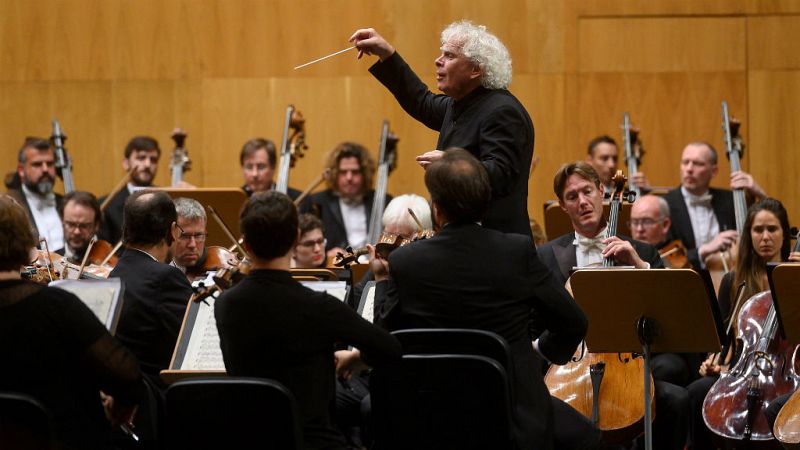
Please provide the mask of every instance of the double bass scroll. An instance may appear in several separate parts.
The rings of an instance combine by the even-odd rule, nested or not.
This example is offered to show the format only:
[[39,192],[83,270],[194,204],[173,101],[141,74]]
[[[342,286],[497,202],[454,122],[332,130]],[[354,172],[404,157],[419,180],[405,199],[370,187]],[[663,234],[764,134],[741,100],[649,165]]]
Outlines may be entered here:
[[55,166],[63,181],[64,187],[64,194],[69,193],[75,190],[72,172],[72,163],[71,159],[68,155],[64,146],[64,142],[68,138],[63,133],[58,120],[52,119],[52,125],[53,133],[51,137],[51,140],[55,148]]

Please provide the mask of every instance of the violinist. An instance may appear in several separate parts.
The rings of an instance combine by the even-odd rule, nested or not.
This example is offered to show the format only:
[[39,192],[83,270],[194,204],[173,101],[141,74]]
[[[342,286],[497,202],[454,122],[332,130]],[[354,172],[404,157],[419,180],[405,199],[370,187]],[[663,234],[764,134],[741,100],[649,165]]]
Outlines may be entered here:
[[179,233],[174,243],[170,265],[176,267],[186,274],[197,272],[191,269],[202,265],[206,256],[205,241],[208,234],[206,230],[207,218],[204,208],[199,202],[193,199],[181,197],[174,200],[177,217],[176,225]]
[[338,341],[359,348],[346,355],[349,363],[361,367],[364,360],[374,365],[384,364],[400,356],[401,348],[399,342],[387,332],[372,325],[342,302],[328,294],[313,291],[292,278],[289,269],[292,251],[298,240],[298,218],[296,208],[287,195],[273,191],[255,193],[245,204],[240,216],[240,230],[244,237],[244,248],[252,258],[253,270],[239,283],[222,293],[215,304],[215,315],[225,367],[230,376],[251,376],[275,379],[287,387],[296,399],[305,448],[322,449],[347,449],[343,436],[334,428],[329,408],[334,397],[335,363],[340,353],[334,354],[334,343]]
[[299,219],[298,224],[300,232],[300,237],[293,250],[292,268],[319,268],[324,266],[326,258],[325,253],[326,240],[324,236],[324,229],[322,221],[317,217],[309,213],[299,215]]
[[663,197],[655,195],[644,195],[633,203],[631,208],[630,219],[628,224],[634,239],[639,241],[644,242],[659,248],[665,244],[667,239],[672,222],[670,216],[669,206]]
[[[326,166],[329,170],[326,180],[327,189],[308,196],[301,206],[301,214],[317,210],[323,223],[327,239],[326,249],[327,255],[334,256],[349,246],[355,248],[365,246],[374,195],[372,186],[376,168],[374,161],[365,147],[354,142],[343,142],[338,145],[328,154]],[[387,194],[386,201],[391,199]]]
[[15,199],[27,211],[30,222],[34,224],[41,238],[46,238],[52,251],[64,248],[64,235],[59,211],[62,206],[62,196],[53,192],[56,176],[54,149],[48,140],[35,137],[27,137],[18,153],[18,162],[17,171],[20,181],[20,188],[9,188],[7,193]]
[[[242,188],[249,197],[254,193],[274,189],[275,185],[274,180],[275,169],[277,160],[275,144],[271,140],[258,137],[248,140],[243,146],[239,154],[241,168],[244,181]],[[288,188],[287,194],[293,199],[297,198],[301,192],[292,188]]]
[[359,58],[365,54],[378,56],[379,60],[368,69],[372,75],[391,91],[401,106],[413,117],[426,126],[440,133],[436,148],[416,157],[417,161],[423,168],[443,157],[443,150],[452,147],[464,148],[479,159],[489,173],[492,195],[490,206],[482,224],[489,228],[531,236],[527,209],[528,185],[534,146],[534,129],[530,116],[522,104],[508,90],[512,75],[511,57],[506,46],[483,26],[473,24],[468,21],[458,21],[447,26],[441,33],[441,54],[435,61],[437,88],[444,94],[433,94],[389,43],[372,28],[356,30],[350,39],[359,51]]
[[[9,196],[0,194],[0,343],[0,357],[4,363],[0,375],[0,385],[5,392],[19,392],[33,397],[50,412],[56,444],[34,448],[108,449],[109,423],[104,416],[99,391],[102,390],[114,400],[106,403],[106,415],[115,424],[129,424],[135,406],[144,393],[137,359],[109,334],[105,327],[82,301],[67,291],[20,280],[20,267],[28,263],[36,241],[25,210]],[[12,443],[3,441],[3,448],[13,448]]]
[[[787,212],[780,201],[771,198],[767,198],[752,205],[748,211],[743,234],[740,240],[738,257],[735,271],[727,273],[722,280],[719,293],[719,304],[726,326],[732,320],[736,320],[734,307],[737,301],[737,287],[740,283],[745,282],[744,293],[740,296],[745,300],[762,291],[769,290],[766,268],[767,262],[795,261],[800,263],[800,252],[791,252],[790,235]],[[702,418],[702,407],[704,399],[721,372],[725,371],[736,362],[719,361],[719,355],[713,354],[698,368],[702,378],[688,386],[692,405],[692,432],[690,436],[689,449],[702,449],[711,448],[711,438]]]
[[[556,238],[539,248],[539,258],[549,268],[558,282],[564,285],[574,267],[601,267],[604,258],[613,257],[618,264],[633,266],[640,269],[663,268],[663,264],[656,250],[652,245],[637,241],[625,236],[605,237],[606,224],[603,220],[603,198],[604,188],[596,171],[588,163],[579,161],[564,165],[558,170],[554,179],[554,191],[561,207],[570,217],[574,231]],[[683,449],[688,426],[688,395],[685,388],[663,380],[670,375],[654,372],[656,404],[654,427],[654,449]],[[556,417],[556,426],[569,421],[567,415],[578,414],[573,410],[562,410],[565,417]],[[556,429],[556,435],[568,439],[575,434]],[[655,357],[653,367],[658,367]]]
[[64,248],[55,252],[65,257],[69,262],[75,264],[80,264],[92,238],[100,228],[101,213],[98,201],[93,194],[81,191],[74,191],[64,196],[62,219],[65,242]]
[[[479,225],[491,203],[491,187],[488,173],[479,160],[463,149],[448,149],[440,159],[430,164],[425,173],[425,183],[432,200],[433,215],[441,228],[435,237],[410,243],[392,252],[387,261],[370,252],[371,264],[377,283],[375,297],[375,321],[390,330],[425,327],[471,328],[492,331],[504,337],[510,346],[514,369],[512,382],[513,438],[518,448],[554,449],[550,397],[542,377],[544,360],[532,347],[528,324],[531,310],[539,311],[546,329],[538,341],[538,352],[549,360],[564,364],[569,359],[587,330],[586,317],[564,288],[553,280],[551,273],[537,260],[535,247],[528,235],[504,233]],[[476,254],[482,261],[475,265]]]
[[[671,190],[664,196],[669,205],[672,222],[669,240],[679,239],[687,249],[689,259],[694,268],[705,268],[705,261],[710,255],[725,251],[735,245],[737,237],[733,197],[731,190],[711,188],[709,183],[718,172],[718,158],[716,150],[707,142],[692,142],[685,147],[681,157],[680,168],[681,186]],[[731,175],[731,189],[742,188],[754,198],[758,199],[766,197],[764,191],[749,174],[740,171]]]
[[[124,157],[122,161],[122,167],[126,172],[130,171],[130,178],[125,188],[115,194],[105,210],[99,235],[103,239],[111,243],[118,243],[122,236],[123,212],[126,199],[134,192],[151,187],[155,178],[161,153],[157,140],[148,136],[136,136],[129,141],[124,150]],[[100,201],[101,205],[106,198],[102,197]]]

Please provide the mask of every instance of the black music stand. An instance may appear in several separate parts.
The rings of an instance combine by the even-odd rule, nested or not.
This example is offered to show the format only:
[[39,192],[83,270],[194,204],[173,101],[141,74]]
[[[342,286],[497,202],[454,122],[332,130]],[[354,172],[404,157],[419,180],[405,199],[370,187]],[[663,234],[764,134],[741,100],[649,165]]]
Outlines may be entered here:
[[781,336],[789,342],[795,343],[800,342],[800,263],[769,263],[767,267],[768,278],[773,302],[777,315]]
[[707,287],[697,272],[687,269],[661,270],[611,269],[580,269],[569,278],[573,295],[589,319],[589,328],[585,339],[588,351],[598,353],[644,353],[644,408],[645,450],[652,450],[652,408],[650,396],[651,352],[670,352],[681,353],[718,351],[724,331],[715,297],[709,294]]

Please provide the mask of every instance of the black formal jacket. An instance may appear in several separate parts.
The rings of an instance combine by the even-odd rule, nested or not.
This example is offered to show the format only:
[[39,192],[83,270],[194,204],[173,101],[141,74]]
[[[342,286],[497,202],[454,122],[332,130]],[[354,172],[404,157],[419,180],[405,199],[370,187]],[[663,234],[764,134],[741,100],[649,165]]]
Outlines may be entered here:
[[466,149],[482,162],[489,175],[492,189],[492,201],[483,221],[483,225],[500,231],[531,235],[529,218],[527,209],[528,181],[534,145],[534,130],[532,122],[525,108],[507,89],[490,90],[480,86],[462,99],[455,101],[447,95],[433,95],[396,51],[391,57],[372,66],[369,71],[391,91],[405,111],[428,127],[440,132],[436,148],[442,150],[452,147],[460,147]]
[[[16,200],[25,210],[28,216],[30,223],[35,226],[35,221],[31,211],[30,206],[23,192],[20,187],[20,189],[8,189],[7,194]],[[56,208],[60,215],[64,214],[63,213],[63,195],[55,193]],[[49,250],[54,251],[59,249],[51,249]],[[65,240],[65,246],[66,244],[66,238]]]
[[120,277],[124,283],[124,302],[116,333],[117,339],[130,350],[139,360],[143,373],[158,386],[165,387],[159,378],[159,372],[169,366],[192,289],[185,275],[175,267],[155,261],[148,255],[135,249],[127,249],[119,259],[109,277]]
[[[680,186],[669,191],[664,197],[669,206],[672,224],[669,231],[667,242],[679,239],[687,249],[687,257],[694,268],[702,268],[700,260],[689,213]],[[710,188],[709,191],[712,196],[711,205],[721,230],[736,230],[736,225],[732,191],[723,189]]]
[[400,357],[401,351],[400,343],[390,334],[366,321],[344,303],[329,295],[310,290],[293,279],[288,271],[274,270],[255,270],[241,282],[221,295],[215,305],[215,314],[226,371],[232,376],[252,376],[274,379],[287,386],[296,399],[301,419],[306,449],[346,449],[343,437],[332,425],[329,408],[335,394],[334,345],[338,340],[362,350],[364,358],[372,367]]
[[[574,232],[570,232],[550,241],[539,247],[539,257],[544,264],[551,270],[555,278],[560,284],[564,285],[569,277],[571,270],[577,265],[576,247],[573,243],[575,238]],[[649,244],[635,240],[623,235],[619,235],[620,239],[631,242],[639,257],[644,261],[649,263],[651,268],[663,268],[664,264],[656,248]]]
[[[104,211],[102,224],[98,232],[98,237],[105,240],[114,245],[120,241],[122,237],[123,211],[125,202],[130,195],[126,186],[116,194]],[[99,199],[100,205],[104,202],[107,197],[107,195]]]
[[553,422],[550,396],[542,377],[543,359],[533,351],[529,329],[530,314],[533,309],[539,314],[546,329],[540,336],[539,347],[544,356],[557,363],[566,363],[588,330],[586,317],[561,284],[556,283],[550,272],[537,258],[537,252],[530,238],[519,234],[507,234],[471,223],[447,225],[433,238],[412,243],[397,249],[389,257],[390,279],[377,283],[375,300],[376,322],[390,330],[413,328],[469,328],[493,331],[504,337],[510,344],[513,362],[514,410],[514,435],[519,449],[551,449],[553,445]]
[[[325,190],[308,196],[302,203],[300,209],[300,213],[319,213],[324,226],[324,235],[327,240],[326,251],[336,247],[345,248],[350,244],[347,239],[347,234],[339,202],[340,198],[330,189]],[[374,200],[375,190],[368,190],[363,197],[363,202],[365,206],[365,222],[368,231],[370,217]],[[386,195],[385,204],[388,204],[391,200],[391,196]]]

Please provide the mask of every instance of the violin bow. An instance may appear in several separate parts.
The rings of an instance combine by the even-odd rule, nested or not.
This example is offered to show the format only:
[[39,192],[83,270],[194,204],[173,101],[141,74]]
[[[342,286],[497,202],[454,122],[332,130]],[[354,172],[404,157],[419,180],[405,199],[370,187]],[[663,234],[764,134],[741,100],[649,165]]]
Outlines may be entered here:
[[241,246],[230,230],[230,229],[216,211],[211,205],[206,205],[212,216],[230,240],[235,243],[235,247],[240,251],[244,258],[250,259],[249,255]]

